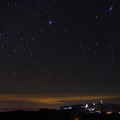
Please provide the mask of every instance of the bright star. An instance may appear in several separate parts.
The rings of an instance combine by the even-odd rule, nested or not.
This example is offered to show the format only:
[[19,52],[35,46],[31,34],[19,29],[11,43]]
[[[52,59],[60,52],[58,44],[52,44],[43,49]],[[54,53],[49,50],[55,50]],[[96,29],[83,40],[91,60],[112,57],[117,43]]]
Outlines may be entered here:
[[52,21],[49,21],[49,24],[52,24]]

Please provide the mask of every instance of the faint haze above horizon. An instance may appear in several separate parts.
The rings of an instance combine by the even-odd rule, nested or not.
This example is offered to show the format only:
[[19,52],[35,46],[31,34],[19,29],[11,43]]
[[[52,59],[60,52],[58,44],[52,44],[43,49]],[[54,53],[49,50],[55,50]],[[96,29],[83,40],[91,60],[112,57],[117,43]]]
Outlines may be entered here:
[[3,109],[7,109],[8,107],[8,110],[14,109],[25,108],[25,109],[28,108],[30,109],[35,108],[42,108],[59,109],[61,106],[66,105],[82,104],[93,103],[100,103],[100,100],[103,99],[103,103],[110,103],[119,104],[120,106],[120,96],[66,96],[68,95],[64,96],[61,96],[61,97],[58,95],[54,96],[52,95],[54,97],[49,97],[51,96],[50,94],[47,98],[47,96],[34,95],[18,95],[20,94],[16,95],[9,94],[7,95],[0,95],[0,101],[1,107],[0,105],[1,111],[3,107]]

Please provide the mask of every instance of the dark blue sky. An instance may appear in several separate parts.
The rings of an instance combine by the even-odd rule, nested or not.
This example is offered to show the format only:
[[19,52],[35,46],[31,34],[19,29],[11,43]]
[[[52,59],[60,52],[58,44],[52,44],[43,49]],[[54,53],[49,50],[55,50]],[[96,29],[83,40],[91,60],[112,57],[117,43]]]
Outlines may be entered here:
[[4,95],[18,94],[37,95],[43,96],[48,95],[57,96],[55,95],[82,96],[84,95],[89,96],[119,96],[120,90],[119,86],[120,82],[120,21],[120,4],[119,0],[60,0],[1,0],[0,3],[0,60],[0,93]]

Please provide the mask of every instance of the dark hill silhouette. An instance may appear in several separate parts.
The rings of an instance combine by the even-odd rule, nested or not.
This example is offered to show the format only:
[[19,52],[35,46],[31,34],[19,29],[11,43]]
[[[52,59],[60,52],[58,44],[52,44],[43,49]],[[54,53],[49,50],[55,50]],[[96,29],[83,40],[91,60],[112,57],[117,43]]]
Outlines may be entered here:
[[103,115],[97,113],[91,114],[87,111],[80,111],[73,109],[75,110],[58,110],[58,111],[45,109],[44,110],[36,111],[21,111],[23,110],[8,112],[0,113],[0,120],[120,120],[120,114],[116,113],[113,113],[109,115],[105,114],[101,114]]

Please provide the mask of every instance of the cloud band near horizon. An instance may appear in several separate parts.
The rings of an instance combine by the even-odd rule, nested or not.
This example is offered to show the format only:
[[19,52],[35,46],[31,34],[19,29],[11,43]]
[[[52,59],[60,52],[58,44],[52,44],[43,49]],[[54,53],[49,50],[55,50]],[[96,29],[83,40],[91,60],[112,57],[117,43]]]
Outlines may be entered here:
[[66,96],[62,97],[43,97],[42,95],[42,97],[38,95],[24,95],[8,94],[0,94],[0,101],[23,101],[36,103],[45,104],[63,104],[67,102],[71,103],[69,102],[82,101],[92,100],[105,99],[115,99],[120,98],[120,96],[70,96],[64,97]]

